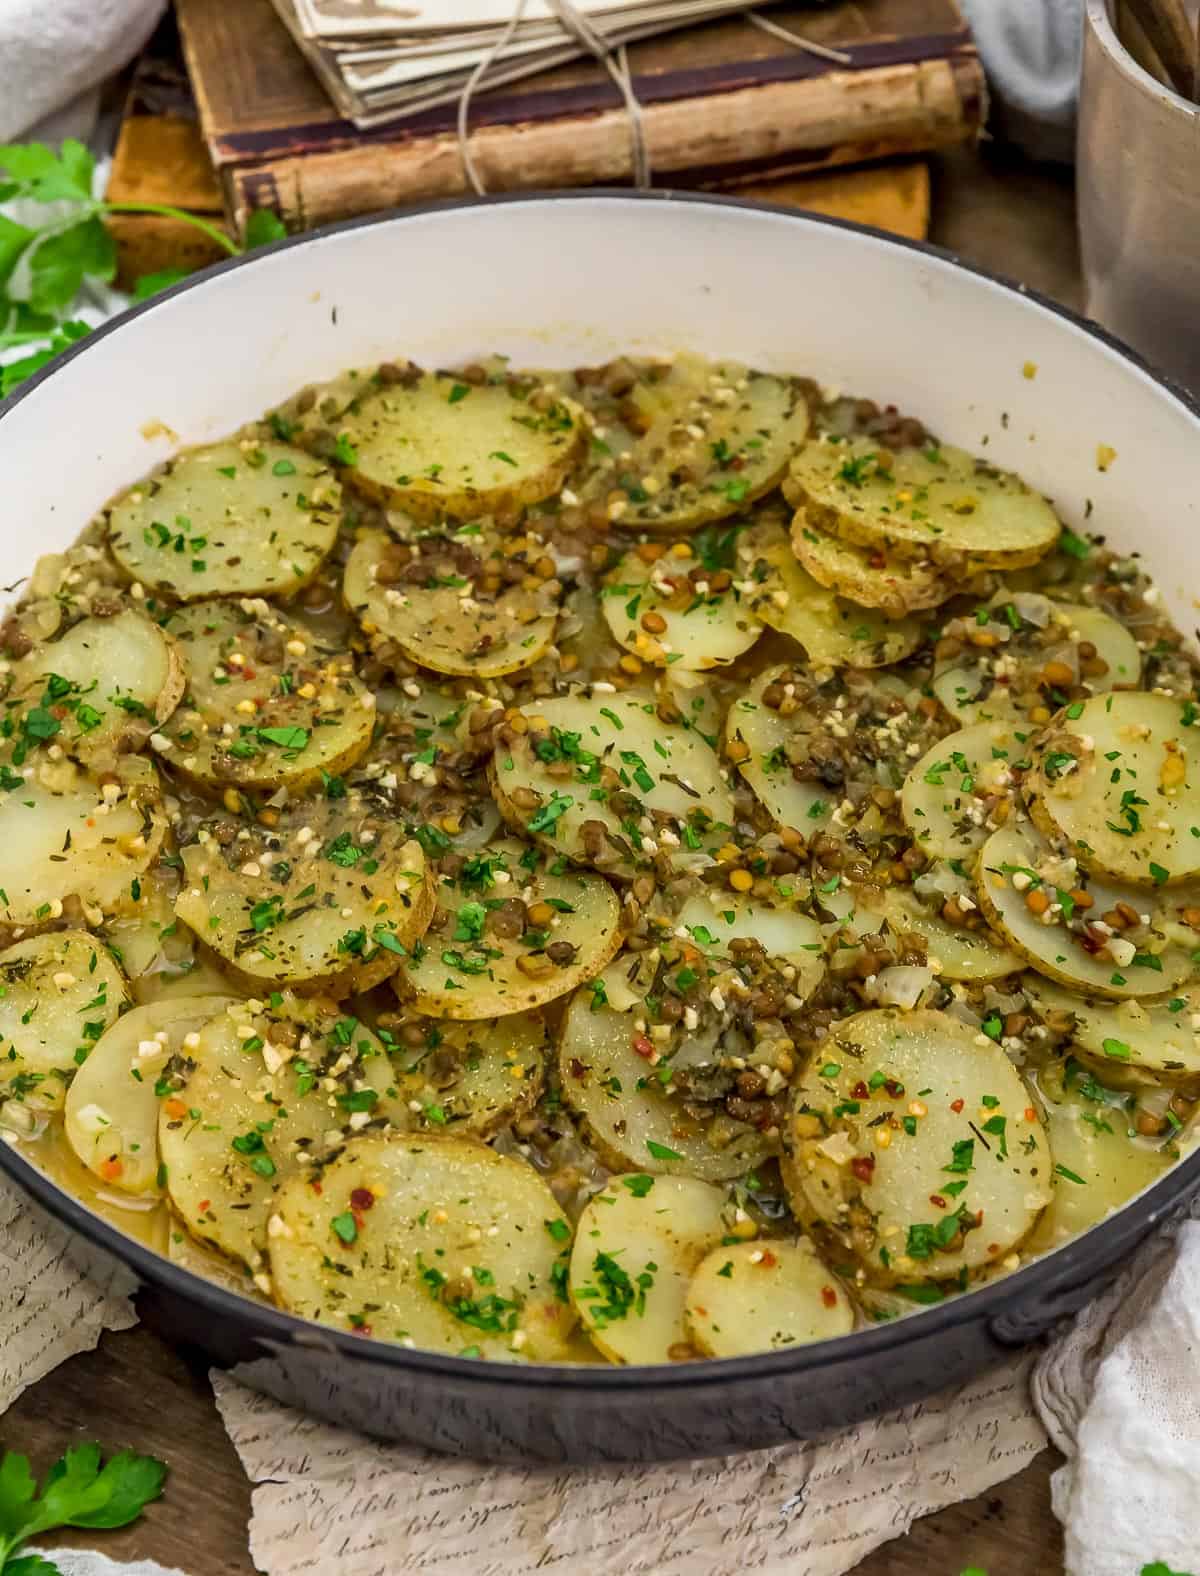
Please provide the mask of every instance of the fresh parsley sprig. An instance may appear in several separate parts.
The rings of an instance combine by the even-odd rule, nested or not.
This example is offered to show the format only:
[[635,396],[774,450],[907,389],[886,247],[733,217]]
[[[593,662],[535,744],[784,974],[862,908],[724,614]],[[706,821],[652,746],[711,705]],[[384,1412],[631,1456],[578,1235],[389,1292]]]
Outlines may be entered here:
[[91,1443],[73,1446],[49,1471],[39,1491],[27,1457],[12,1451],[0,1456],[0,1576],[59,1576],[58,1567],[39,1554],[18,1554],[18,1550],[33,1538],[62,1527],[106,1529],[122,1527],[137,1519],[146,1504],[160,1496],[167,1470],[164,1462],[124,1451],[103,1462],[100,1445]]
[[[244,246],[209,221],[168,205],[106,201],[93,195],[94,159],[84,144],[68,138],[57,153],[42,143],[0,145],[0,203],[21,199],[46,207],[45,222],[33,227],[0,213],[0,351],[29,345],[30,353],[0,368],[0,397],[4,397],[40,367],[88,332],[88,326],[70,312],[86,281],[110,282],[116,271],[116,247],[104,221],[106,214],[145,213],[170,217],[194,226],[232,256],[282,237],[286,232],[280,217],[268,210],[255,211],[247,222]],[[184,273],[168,269],[138,281],[133,296],[139,300],[180,280]]]

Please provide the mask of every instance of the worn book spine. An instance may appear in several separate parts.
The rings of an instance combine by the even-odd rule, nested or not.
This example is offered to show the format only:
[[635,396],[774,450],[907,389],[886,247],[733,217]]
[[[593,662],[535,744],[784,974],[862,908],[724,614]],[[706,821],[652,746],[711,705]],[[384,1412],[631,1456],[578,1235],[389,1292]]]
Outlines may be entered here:
[[[876,68],[848,86],[842,73],[831,72],[800,81],[770,82],[706,97],[650,103],[643,110],[644,132],[657,184],[735,186],[776,174],[816,171],[891,155],[924,152],[974,138],[983,122],[985,92],[982,72],[972,51],[953,56]],[[446,131],[225,166],[222,172],[230,214],[239,229],[252,209],[268,206],[281,214],[290,229],[304,229],[337,219],[469,190],[456,134]],[[565,119],[482,126],[472,132],[471,150],[487,190],[493,191],[624,183],[632,177],[630,126],[625,110],[609,109]]]

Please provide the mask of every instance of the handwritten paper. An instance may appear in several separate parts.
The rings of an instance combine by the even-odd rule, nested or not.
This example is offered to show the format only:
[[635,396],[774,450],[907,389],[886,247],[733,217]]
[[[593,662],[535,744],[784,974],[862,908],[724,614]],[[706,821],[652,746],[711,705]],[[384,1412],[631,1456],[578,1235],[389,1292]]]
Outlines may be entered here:
[[0,1412],[7,1408],[24,1390],[69,1357],[95,1346],[103,1329],[127,1329],[137,1322],[130,1300],[135,1284],[132,1276],[119,1265],[89,1276],[76,1256],[77,1248],[66,1230],[34,1210],[22,1193],[6,1180],[0,1179]]
[[256,1566],[270,1576],[413,1576],[471,1571],[473,1576],[522,1576],[549,1571],[605,1576],[841,1576],[879,1545],[905,1532],[916,1518],[975,1495],[1021,1470],[1047,1443],[1027,1395],[1031,1352],[977,1381],[821,1441],[705,1461],[617,1467],[525,1468],[478,1463],[373,1441],[294,1411],[215,1372],[211,1376],[221,1416],[254,1487],[250,1545]]

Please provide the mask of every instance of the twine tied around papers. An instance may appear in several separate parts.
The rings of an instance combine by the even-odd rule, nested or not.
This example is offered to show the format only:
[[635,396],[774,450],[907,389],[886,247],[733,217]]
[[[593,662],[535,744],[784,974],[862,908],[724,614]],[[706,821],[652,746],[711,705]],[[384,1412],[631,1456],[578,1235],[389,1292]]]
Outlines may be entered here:
[[[634,185],[641,190],[651,186],[651,170],[642,107],[636,95],[625,43],[615,45],[597,30],[572,0],[546,0],[558,20],[584,52],[602,65],[621,94],[629,122]],[[468,183],[476,195],[486,195],[486,189],[470,146],[469,116],[472,98],[498,57],[502,55],[522,21],[527,0],[518,0],[503,31],[473,70],[458,100],[457,132],[460,155]],[[749,9],[741,15],[759,29],[806,52],[845,66],[851,63],[851,57],[843,51],[810,41]]]

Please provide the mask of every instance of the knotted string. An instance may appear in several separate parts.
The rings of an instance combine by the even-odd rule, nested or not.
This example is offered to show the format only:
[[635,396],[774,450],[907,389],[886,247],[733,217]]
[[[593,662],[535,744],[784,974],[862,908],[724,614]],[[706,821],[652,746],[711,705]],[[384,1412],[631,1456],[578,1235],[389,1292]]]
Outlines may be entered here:
[[[625,44],[615,45],[597,30],[572,0],[547,0],[548,5],[569,35],[580,45],[581,50],[603,65],[623,99],[629,125],[634,184],[640,189],[650,188],[652,175],[645,133],[643,109],[636,95]],[[470,147],[469,115],[472,97],[499,56],[503,55],[521,23],[527,0],[517,0],[506,26],[471,73],[458,100],[457,129],[460,156],[469,185],[477,195],[486,195],[486,189]],[[761,30],[807,52],[843,65],[852,63],[849,54],[806,39],[748,9],[743,16]]]

